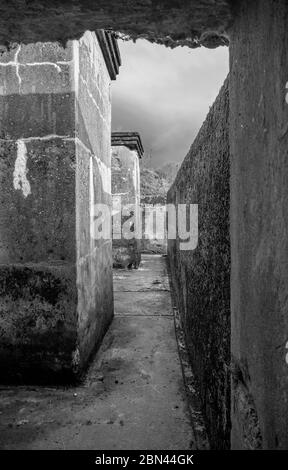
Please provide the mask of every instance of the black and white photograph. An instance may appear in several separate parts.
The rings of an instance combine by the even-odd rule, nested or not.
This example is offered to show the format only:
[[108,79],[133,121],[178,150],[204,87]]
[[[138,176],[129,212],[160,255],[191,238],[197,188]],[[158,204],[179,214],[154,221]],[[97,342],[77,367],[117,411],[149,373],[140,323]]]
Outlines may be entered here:
[[166,466],[258,462],[276,465],[279,453],[248,453],[243,451],[288,451],[288,0],[0,0],[0,457],[18,465],[79,465],[83,468],[102,466],[123,468],[142,465]]

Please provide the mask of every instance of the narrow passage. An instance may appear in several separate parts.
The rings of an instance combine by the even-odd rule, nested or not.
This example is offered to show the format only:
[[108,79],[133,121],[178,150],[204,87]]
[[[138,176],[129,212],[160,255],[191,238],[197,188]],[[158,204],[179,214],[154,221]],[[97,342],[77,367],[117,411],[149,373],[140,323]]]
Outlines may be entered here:
[[0,395],[0,449],[83,449],[106,450],[145,449],[149,450],[166,449],[187,449],[194,448],[193,435],[186,398],[174,329],[174,323],[165,258],[157,255],[143,255],[139,270],[117,270],[114,274],[114,288],[115,318],[94,361],[91,365],[84,383],[76,387],[2,387]]

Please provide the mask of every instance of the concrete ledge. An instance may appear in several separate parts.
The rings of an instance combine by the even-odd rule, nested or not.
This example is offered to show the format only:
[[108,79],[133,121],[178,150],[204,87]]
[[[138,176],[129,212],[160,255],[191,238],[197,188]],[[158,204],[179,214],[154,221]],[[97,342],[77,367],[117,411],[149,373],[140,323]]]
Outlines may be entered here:
[[[201,46],[200,39],[204,35],[204,43],[213,46],[227,44],[227,36],[225,32],[233,17],[232,13],[231,2],[227,0],[182,0],[177,2],[169,0],[144,1],[140,0],[121,1],[117,0],[101,0],[93,1],[81,0],[49,2],[45,0],[31,0],[27,2],[17,1],[17,14],[15,14],[15,4],[8,0],[2,0],[0,7],[0,44],[4,45],[15,42],[29,43],[53,41],[59,41],[63,44],[69,39],[79,39],[87,30],[92,31],[104,29],[120,32],[132,39],[143,38],[172,47],[186,45],[193,48]],[[206,36],[212,36],[210,42]]]
[[119,68],[121,64],[121,60],[120,53],[116,38],[114,33],[103,30],[97,30],[96,34],[103,56],[110,76],[111,80],[116,80],[116,78],[119,73]]
[[144,153],[144,149],[142,143],[141,138],[138,132],[113,132],[112,134],[111,141],[111,145],[114,146],[125,146],[131,150],[133,150],[137,152],[139,157],[141,159]]

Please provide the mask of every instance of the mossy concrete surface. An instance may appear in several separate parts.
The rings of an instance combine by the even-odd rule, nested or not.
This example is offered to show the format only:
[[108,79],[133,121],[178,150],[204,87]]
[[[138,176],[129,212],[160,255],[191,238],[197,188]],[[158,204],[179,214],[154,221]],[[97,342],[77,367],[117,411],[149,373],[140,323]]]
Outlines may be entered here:
[[77,293],[75,289],[76,267],[67,264],[55,266],[36,265],[12,265],[8,266],[0,265],[0,370],[1,382],[15,381],[19,383],[26,382],[46,382],[52,380],[71,380],[73,372],[73,356],[76,350],[77,342]]
[[133,39],[141,37],[173,47],[180,45],[187,45],[191,47],[199,47],[201,43],[213,47],[223,44],[227,44],[227,37],[225,31],[232,18],[230,0],[96,0],[49,0],[32,0],[28,2],[20,0],[2,0],[0,7],[0,44],[6,45],[12,42],[19,42],[30,43],[40,41],[59,41],[63,43],[69,39],[79,39],[86,30],[94,31],[98,29],[105,29],[119,31]]

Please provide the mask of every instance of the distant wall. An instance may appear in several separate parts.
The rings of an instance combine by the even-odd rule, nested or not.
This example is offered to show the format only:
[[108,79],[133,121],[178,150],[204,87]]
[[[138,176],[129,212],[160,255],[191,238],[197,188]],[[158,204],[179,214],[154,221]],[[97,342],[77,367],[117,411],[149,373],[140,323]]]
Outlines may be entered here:
[[[160,232],[157,233],[157,228],[155,223],[153,224],[151,219],[153,211],[160,210],[164,210],[166,203],[167,191],[170,186],[164,175],[160,175],[158,170],[156,170],[142,166],[141,171],[141,197],[142,219],[142,236],[141,251],[144,253],[148,253],[167,254],[167,245],[166,230],[164,230],[164,235],[162,228],[166,229],[166,224],[164,220]],[[143,159],[146,164],[148,163]]]
[[[166,205],[157,203],[145,202],[153,200],[153,198],[146,197],[141,197],[142,219],[142,234],[141,249],[142,253],[167,254],[167,244],[166,221]],[[158,215],[158,222],[156,222],[156,212]]]
[[230,438],[230,292],[229,194],[229,159],[228,114],[229,100],[227,78],[220,92],[181,167],[171,188],[168,193],[167,203],[175,203],[198,204],[199,218],[199,239],[197,248],[193,251],[179,251],[179,240],[168,240],[168,256],[171,269],[172,283],[176,301],[179,309],[189,351],[191,361],[198,383],[209,435],[212,448],[229,448]]

